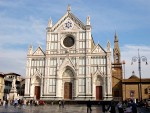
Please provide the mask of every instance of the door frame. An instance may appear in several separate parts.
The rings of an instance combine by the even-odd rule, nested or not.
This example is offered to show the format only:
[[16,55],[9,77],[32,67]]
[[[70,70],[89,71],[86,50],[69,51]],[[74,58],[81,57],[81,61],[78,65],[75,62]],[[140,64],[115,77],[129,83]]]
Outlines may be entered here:
[[[103,100],[103,87],[102,86],[96,86],[96,100]],[[99,96],[97,95],[97,93],[99,91],[98,95],[99,94]],[[98,89],[97,88],[98,88]],[[97,98],[98,97],[98,98]]]
[[[68,81],[65,81],[64,84],[64,99],[67,100],[72,100],[73,96],[73,83]],[[65,92],[66,94],[65,89],[65,83],[68,83],[72,86],[68,88],[71,90],[67,91],[69,92],[69,97],[71,98],[65,98]],[[71,93],[71,97],[70,95]],[[70,88],[71,88],[72,89],[70,89]]]

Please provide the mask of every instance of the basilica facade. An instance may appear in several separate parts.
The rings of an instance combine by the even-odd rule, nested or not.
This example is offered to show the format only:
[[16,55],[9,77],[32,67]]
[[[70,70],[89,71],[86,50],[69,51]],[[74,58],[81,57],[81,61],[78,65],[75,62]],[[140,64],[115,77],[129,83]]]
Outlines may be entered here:
[[102,48],[100,44],[95,44],[92,35],[92,30],[90,22],[90,18],[91,17],[87,16],[86,23],[81,22],[71,11],[70,5],[67,10],[63,17],[59,19],[57,23],[53,25],[52,23],[52,19],[49,20],[48,25],[46,29],[46,50],[43,50],[40,46],[34,51],[32,46],[29,47],[27,55],[26,77],[25,84],[25,98],[31,98],[47,100],[90,100],[88,99],[95,100],[107,100],[112,99],[112,80],[111,53],[110,42],[108,42],[106,50]]

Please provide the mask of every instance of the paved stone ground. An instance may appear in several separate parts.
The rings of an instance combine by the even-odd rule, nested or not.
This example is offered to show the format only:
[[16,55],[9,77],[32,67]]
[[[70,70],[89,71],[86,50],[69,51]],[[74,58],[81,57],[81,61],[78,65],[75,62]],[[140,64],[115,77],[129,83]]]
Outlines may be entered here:
[[[31,106],[26,106],[23,110],[23,108],[16,107],[15,109],[13,106],[8,106],[8,108],[4,108],[3,106],[0,106],[0,113],[87,113],[87,107],[84,105],[65,105],[65,107],[63,108],[59,108],[58,105],[52,105],[54,106],[49,105],[45,105],[43,106],[35,106],[29,107]],[[92,106],[92,112],[90,113],[102,113],[101,106],[97,107],[99,106]],[[146,110],[145,108],[141,108],[141,110],[142,112],[140,113],[150,113],[150,111]]]

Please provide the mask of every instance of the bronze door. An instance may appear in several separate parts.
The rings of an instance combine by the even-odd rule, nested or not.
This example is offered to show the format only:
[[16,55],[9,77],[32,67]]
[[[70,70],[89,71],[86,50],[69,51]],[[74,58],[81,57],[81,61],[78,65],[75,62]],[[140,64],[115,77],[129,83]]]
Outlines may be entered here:
[[36,99],[40,99],[40,86],[35,86],[35,93]]
[[70,82],[65,82],[64,87],[64,99],[72,99],[72,83]]
[[96,100],[102,100],[102,86],[96,86]]

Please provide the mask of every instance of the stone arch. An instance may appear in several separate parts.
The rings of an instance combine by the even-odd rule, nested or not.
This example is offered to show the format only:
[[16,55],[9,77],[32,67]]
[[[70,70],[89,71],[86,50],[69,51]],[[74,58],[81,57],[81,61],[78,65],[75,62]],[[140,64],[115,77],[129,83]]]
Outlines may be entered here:
[[68,70],[69,71],[70,69],[70,73],[71,71],[74,76],[71,77],[76,78],[77,75],[76,74],[75,70],[72,66],[68,64],[68,65],[65,66],[60,68],[57,74],[58,79],[59,78],[63,78],[63,75],[66,70]]
[[101,75],[97,75],[95,81],[96,86],[100,86],[98,85],[102,86],[104,81],[103,80],[102,76]]
[[105,89],[105,79],[103,73],[99,70],[97,70],[92,77],[93,83],[94,83],[93,86],[93,95],[94,95],[96,100],[102,100],[104,95]]
[[62,85],[64,90],[63,91],[63,95],[64,99],[70,99],[68,100],[73,99],[73,97],[75,86],[75,75],[74,77],[75,73],[74,71],[70,66],[66,66],[64,72],[63,71],[62,76],[63,84]]
[[63,77],[67,77],[74,78],[75,73],[74,72],[72,68],[68,66],[67,65],[62,75]]
[[30,93],[31,97],[33,97],[35,99],[40,99],[41,89],[41,76],[39,72],[38,74],[38,70],[31,79],[31,92]]

